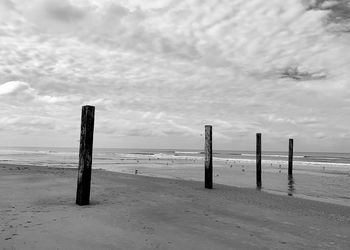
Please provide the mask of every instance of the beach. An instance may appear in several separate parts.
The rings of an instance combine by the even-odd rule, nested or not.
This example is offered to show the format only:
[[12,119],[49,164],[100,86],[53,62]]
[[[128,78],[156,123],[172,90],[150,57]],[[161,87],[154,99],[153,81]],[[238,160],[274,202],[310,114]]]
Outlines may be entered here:
[[0,250],[112,250],[138,250],[305,249],[350,249],[350,0],[225,1],[213,0],[194,1],[88,0],[0,0],[0,244]]
[[[293,168],[293,178],[289,178],[287,156],[286,152],[272,152],[264,151],[262,162],[262,190],[267,192],[304,198],[348,206],[350,206],[350,180],[350,159],[346,153],[295,153]],[[203,181],[204,167],[204,156],[201,150],[147,149],[118,149],[114,148],[106,149],[96,148],[94,151],[92,168],[116,172],[133,174],[137,171],[138,175],[184,180]],[[256,175],[255,152],[247,151],[215,150],[213,160],[213,174],[214,184],[220,184],[237,187],[256,188]],[[65,168],[76,168],[78,164],[78,153],[77,148],[14,147],[0,147],[0,164],[28,165]]]
[[204,182],[176,179],[171,179],[112,172],[94,169],[92,174],[91,197],[91,204],[87,206],[76,206],[75,200],[77,169],[53,168],[42,166],[8,165],[0,164],[1,249],[350,249],[350,207],[334,204],[298,198],[293,196],[272,194],[251,188],[244,188],[215,184],[213,190],[204,189]]

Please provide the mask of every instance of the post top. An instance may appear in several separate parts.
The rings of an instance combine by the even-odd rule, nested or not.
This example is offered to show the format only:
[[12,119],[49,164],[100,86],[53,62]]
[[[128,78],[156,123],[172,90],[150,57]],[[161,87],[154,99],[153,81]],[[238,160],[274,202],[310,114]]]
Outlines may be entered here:
[[95,109],[95,106],[88,105],[84,105],[84,106],[81,107],[84,108],[90,108]]
[[205,125],[205,127],[212,127],[212,125]]

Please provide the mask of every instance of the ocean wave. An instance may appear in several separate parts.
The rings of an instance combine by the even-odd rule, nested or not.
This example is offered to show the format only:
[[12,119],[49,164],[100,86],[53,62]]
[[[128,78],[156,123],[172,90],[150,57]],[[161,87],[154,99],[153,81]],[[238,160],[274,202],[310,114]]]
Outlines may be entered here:
[[255,154],[248,154],[245,153],[241,154],[241,156],[245,156],[254,157],[257,155]]
[[73,152],[61,151],[63,152],[52,150],[18,150],[0,149],[0,155],[48,155],[50,154],[55,155],[53,154],[60,155],[78,155],[78,152]]
[[34,151],[20,150],[16,150],[0,149],[0,155],[20,155],[24,154],[22,155],[35,154],[43,154],[43,152],[42,151],[38,151],[32,150]]
[[322,156],[312,156],[306,155],[302,157],[308,159],[324,160],[346,160],[350,161],[350,158],[348,157],[344,157],[336,156],[338,157]]
[[144,152],[133,152],[135,153],[130,153],[128,154],[142,155],[153,155],[156,153]]
[[201,154],[202,152],[187,151],[174,151],[174,154]]

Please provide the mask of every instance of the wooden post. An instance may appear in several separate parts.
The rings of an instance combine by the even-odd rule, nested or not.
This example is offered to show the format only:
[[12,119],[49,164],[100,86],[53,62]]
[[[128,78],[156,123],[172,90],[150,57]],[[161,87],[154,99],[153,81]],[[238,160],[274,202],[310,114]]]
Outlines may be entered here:
[[289,149],[288,164],[288,175],[291,176],[293,175],[293,139],[289,139]]
[[288,194],[289,196],[293,196],[294,190],[295,190],[294,185],[294,183],[293,176],[288,176]]
[[213,187],[213,174],[212,155],[212,126],[210,125],[205,125],[205,188],[210,189],[214,188]]
[[80,144],[79,157],[78,176],[77,187],[76,200],[76,204],[81,205],[88,205],[90,198],[91,173],[92,160],[93,144],[94,123],[94,119],[95,107],[91,106],[82,106],[81,125]]
[[259,187],[260,189],[262,181],[261,180],[261,133],[257,133],[256,136],[256,181],[257,187]]

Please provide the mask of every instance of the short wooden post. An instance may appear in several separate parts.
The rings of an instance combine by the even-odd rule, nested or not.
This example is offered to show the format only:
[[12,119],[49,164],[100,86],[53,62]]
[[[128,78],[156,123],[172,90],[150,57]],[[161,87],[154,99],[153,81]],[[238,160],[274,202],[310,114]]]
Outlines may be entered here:
[[261,177],[261,133],[257,133],[256,136],[256,181],[257,187],[259,187],[260,188],[262,184]]
[[78,178],[77,183],[76,204],[81,205],[88,205],[90,198],[91,173],[93,145],[94,119],[95,107],[91,106],[82,106],[81,123],[80,146],[79,155]]
[[288,164],[288,175],[291,176],[293,175],[293,139],[289,139],[289,149]]
[[205,125],[205,188],[210,189],[214,188],[213,187],[213,173],[212,154],[212,126],[210,125]]

